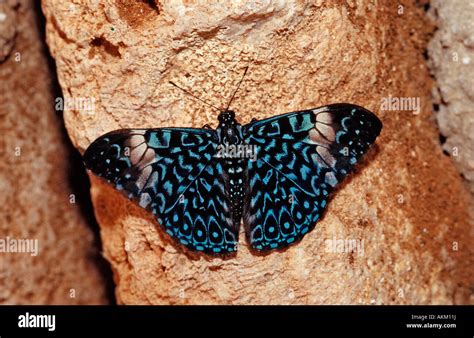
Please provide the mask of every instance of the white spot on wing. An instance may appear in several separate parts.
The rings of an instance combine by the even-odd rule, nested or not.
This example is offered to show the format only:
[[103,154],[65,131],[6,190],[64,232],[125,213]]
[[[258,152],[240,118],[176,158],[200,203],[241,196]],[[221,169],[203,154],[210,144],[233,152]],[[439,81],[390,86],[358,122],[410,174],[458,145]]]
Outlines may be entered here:
[[153,149],[149,148],[148,148],[142,158],[139,164],[139,167],[142,168],[149,165],[154,163],[156,159],[155,152]]
[[337,185],[338,182],[336,177],[334,173],[335,172],[330,171],[325,174],[325,182],[331,186],[333,187]]
[[130,159],[131,163],[135,165],[140,161],[143,156],[144,152],[147,150],[147,146],[146,143],[143,143],[139,145],[134,147],[131,144],[131,148]]
[[150,204],[152,200],[149,194],[147,193],[142,193],[140,197],[139,205],[143,208],[145,208]]
[[139,135],[131,135],[127,143],[128,146],[132,148],[133,148],[145,142],[145,138],[143,136]]
[[335,141],[335,132],[332,126],[321,123],[316,123],[315,126],[318,131],[328,140],[332,142]]
[[317,145],[323,145],[328,146],[332,143],[326,139],[319,131],[314,128],[309,131],[309,138],[312,142],[313,143]]
[[335,158],[332,156],[328,149],[321,146],[317,146],[316,149],[317,152],[321,157],[324,161],[326,163],[331,167],[335,167],[334,166],[336,162]]
[[330,124],[332,123],[332,117],[331,113],[327,112],[322,112],[317,114],[316,115],[316,121],[321,123]]
[[146,166],[141,172],[136,182],[136,185],[140,191],[142,190],[146,183],[152,172],[152,167],[150,166]]

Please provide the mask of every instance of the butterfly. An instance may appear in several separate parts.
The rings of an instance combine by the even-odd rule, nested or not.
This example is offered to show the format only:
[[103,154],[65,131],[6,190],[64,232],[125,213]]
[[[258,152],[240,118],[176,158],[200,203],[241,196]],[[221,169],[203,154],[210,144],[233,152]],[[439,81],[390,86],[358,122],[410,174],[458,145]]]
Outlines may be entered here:
[[284,248],[296,242],[313,229],[322,215],[331,192],[350,172],[381,132],[382,124],[375,114],[360,106],[343,103],[327,105],[317,108],[293,112],[240,125],[229,105],[220,111],[218,129],[206,128],[118,129],[99,137],[86,150],[83,157],[86,168],[106,180],[154,215],[165,232],[179,243],[194,251],[200,251],[210,254],[226,254],[236,251],[240,226],[243,221],[249,243],[255,250],[264,251]]

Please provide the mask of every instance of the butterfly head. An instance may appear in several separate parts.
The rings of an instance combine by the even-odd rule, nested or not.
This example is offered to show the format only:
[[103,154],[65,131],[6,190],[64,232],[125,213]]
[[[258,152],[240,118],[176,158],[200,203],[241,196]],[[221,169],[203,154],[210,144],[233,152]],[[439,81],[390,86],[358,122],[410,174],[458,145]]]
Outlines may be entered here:
[[221,127],[230,126],[232,126],[236,124],[235,116],[235,112],[231,110],[224,110],[219,114],[218,119]]
[[241,125],[236,121],[235,116],[235,112],[230,110],[222,110],[218,117],[219,125],[216,130],[219,136],[220,142],[224,144],[237,144],[241,143],[242,136],[241,129]]

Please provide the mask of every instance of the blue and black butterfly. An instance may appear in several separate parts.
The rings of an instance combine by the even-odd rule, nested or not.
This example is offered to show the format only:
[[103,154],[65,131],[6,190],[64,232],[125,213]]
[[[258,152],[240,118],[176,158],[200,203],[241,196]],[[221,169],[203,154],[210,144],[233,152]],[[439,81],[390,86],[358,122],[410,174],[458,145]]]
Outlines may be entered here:
[[187,128],[131,129],[116,130],[99,137],[89,146],[84,155],[84,161],[87,168],[112,184],[141,206],[154,214],[158,222],[170,236],[190,249],[215,254],[229,253],[236,250],[240,225],[243,220],[249,242],[254,249],[261,251],[283,248],[299,240],[313,228],[322,215],[331,192],[350,172],[380,133],[383,124],[373,113],[361,107],[350,104],[333,104],[314,109],[293,112],[249,123],[243,126],[236,121],[234,112],[228,109],[230,104],[220,111],[218,128],[214,130],[208,127],[203,129]]

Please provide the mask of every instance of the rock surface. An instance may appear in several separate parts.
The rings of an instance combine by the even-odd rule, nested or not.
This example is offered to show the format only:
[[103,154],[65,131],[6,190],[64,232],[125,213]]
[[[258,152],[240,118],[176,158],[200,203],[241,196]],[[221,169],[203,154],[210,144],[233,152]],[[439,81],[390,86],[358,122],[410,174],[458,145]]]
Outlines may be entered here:
[[51,76],[47,61],[44,37],[40,34],[37,19],[39,8],[31,1],[0,1],[0,192],[0,304],[106,304],[104,280],[97,265],[97,253],[94,244],[94,238],[78,203],[70,203],[73,191],[70,184],[70,147],[57,112],[55,112]]
[[[94,102],[93,110],[76,107],[65,110],[65,123],[73,144],[82,152],[97,137],[106,132],[124,127],[202,126],[207,123],[217,126],[216,112],[186,96],[168,83],[170,79],[216,105],[224,105],[245,66],[250,65],[249,73],[233,106],[240,122],[341,101],[356,103],[376,112],[385,124],[381,137],[360,168],[336,193],[319,225],[299,243],[284,251],[263,255],[251,254],[241,232],[238,254],[230,259],[216,258],[188,252],[163,233],[152,217],[112,188],[92,176],[92,196],[104,246],[104,253],[114,268],[117,302],[125,304],[442,304],[468,303],[472,282],[469,228],[467,213],[468,196],[451,161],[442,154],[431,110],[430,91],[432,85],[423,54],[431,28],[422,8],[409,1],[381,1],[377,6],[367,0],[328,3],[321,1],[235,1],[222,5],[203,5],[177,1],[163,2],[92,1],[82,4],[45,0],[41,3],[47,20],[47,41],[57,66],[60,84],[66,97]],[[383,101],[394,97],[420,99],[418,114],[409,109],[381,109]],[[364,240],[363,251],[340,253],[330,251],[328,240]]]
[[9,0],[11,1],[4,1],[0,3],[0,62],[3,62],[9,54],[10,54],[14,44],[16,32],[16,26],[15,22],[16,18],[16,12],[14,8],[16,4],[16,0],[15,1]]
[[437,81],[437,85],[434,90],[435,101],[439,106],[437,117],[441,133],[447,138],[443,148],[453,159],[457,167],[469,184],[470,190],[474,195],[474,47],[474,2],[459,0],[449,1],[433,0],[431,4],[430,14],[437,23],[438,29],[429,45],[430,66]]

